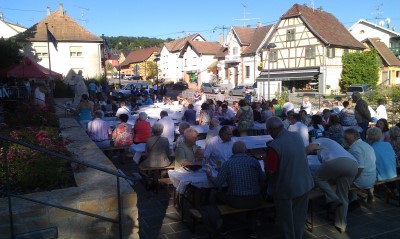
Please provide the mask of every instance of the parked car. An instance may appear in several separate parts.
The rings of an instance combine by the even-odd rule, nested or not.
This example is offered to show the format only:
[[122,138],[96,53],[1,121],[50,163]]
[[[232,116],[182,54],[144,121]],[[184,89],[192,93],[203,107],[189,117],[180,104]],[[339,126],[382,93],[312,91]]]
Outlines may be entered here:
[[143,81],[143,80],[142,76],[133,76],[126,79],[129,80],[133,80],[140,81],[138,80],[142,81]]
[[125,74],[123,78],[124,79],[128,79],[132,77],[134,75],[126,74]]
[[237,86],[228,92],[231,97],[232,96],[236,95],[245,96],[248,94],[255,95],[256,92],[255,91],[253,87],[253,85],[241,85]]
[[176,90],[181,90],[188,89],[188,84],[186,82],[180,81],[178,82],[177,82],[174,84],[173,84],[172,88]]
[[356,91],[360,92],[361,95],[365,95],[368,96],[372,94],[372,92],[373,88],[370,85],[366,84],[354,84],[350,85],[346,92],[346,97],[350,99],[354,91]]
[[218,94],[216,93],[221,92],[223,95],[225,92],[225,88],[224,88],[219,85],[215,83],[202,83],[201,88],[202,91],[206,93]]
[[145,89],[143,90],[149,91],[149,86],[148,82],[144,81],[137,81],[139,82],[135,82],[129,83],[120,89],[116,89],[112,91],[112,95],[114,98],[121,99],[131,96],[133,93],[137,88],[140,90]]

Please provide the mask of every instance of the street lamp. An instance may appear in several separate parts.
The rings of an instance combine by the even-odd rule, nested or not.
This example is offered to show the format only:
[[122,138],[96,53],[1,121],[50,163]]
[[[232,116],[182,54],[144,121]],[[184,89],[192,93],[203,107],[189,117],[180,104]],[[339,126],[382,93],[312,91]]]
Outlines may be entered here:
[[[276,44],[274,43],[268,43],[270,44],[265,44],[263,47],[263,49],[267,49],[267,53],[268,57],[267,55],[268,59],[267,57],[268,63],[267,61],[268,67],[268,100],[270,100],[270,49],[272,48],[276,48]],[[265,89],[264,86],[263,89]],[[265,96],[265,91],[264,94]]]

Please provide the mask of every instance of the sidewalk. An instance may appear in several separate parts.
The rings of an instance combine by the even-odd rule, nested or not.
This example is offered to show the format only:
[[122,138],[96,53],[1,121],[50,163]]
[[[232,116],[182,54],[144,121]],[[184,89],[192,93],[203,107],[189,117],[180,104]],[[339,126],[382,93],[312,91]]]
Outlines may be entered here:
[[[326,211],[319,206],[324,204],[323,199],[313,201],[314,211],[314,229],[312,233],[305,231],[304,238],[322,238],[326,239],[331,238],[400,238],[400,207],[396,207],[396,201],[391,201],[388,205],[383,198],[376,198],[376,202],[372,204],[362,204],[361,208],[356,209],[348,214],[348,227],[346,233],[341,234],[332,226],[332,222],[327,219]],[[172,190],[167,188],[160,189],[158,195],[152,192],[146,191],[142,183],[139,182],[133,186],[138,195],[138,204],[140,228],[139,234],[141,239],[193,239],[208,238],[204,225],[198,223],[195,233],[190,232],[191,219],[186,212],[184,222],[180,222],[180,215],[173,205]],[[223,238],[236,239],[242,239],[247,238],[246,217],[243,213],[224,217],[224,222],[226,227],[229,231],[229,235]],[[260,224],[257,230],[258,238],[280,238],[276,227],[273,221],[273,213],[266,212],[260,216]],[[123,165],[119,165],[118,160],[113,159],[114,164],[123,171],[127,175],[132,175],[133,172],[137,172],[137,167],[130,159]]]

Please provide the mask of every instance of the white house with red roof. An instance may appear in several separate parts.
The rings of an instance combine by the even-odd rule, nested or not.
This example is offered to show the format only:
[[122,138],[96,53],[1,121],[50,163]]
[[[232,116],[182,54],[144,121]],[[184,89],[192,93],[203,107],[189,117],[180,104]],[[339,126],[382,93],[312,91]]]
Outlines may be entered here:
[[[102,55],[102,47],[103,39],[91,33],[66,14],[61,3],[59,9],[51,14],[48,7],[47,15],[44,19],[34,25],[22,33],[17,35],[17,39],[25,43],[24,54],[34,56],[39,59],[38,63],[44,67],[49,68],[49,54],[51,61],[51,69],[64,75],[68,83],[74,84],[70,81],[81,69],[85,78],[99,78],[102,74],[102,65],[101,61]],[[57,50],[51,41],[48,46],[48,41],[46,27],[46,22],[50,31],[58,42]]]
[[183,70],[184,66],[183,58],[179,58],[180,52],[185,45],[188,40],[195,41],[206,41],[200,34],[196,33],[182,38],[179,38],[173,41],[165,42],[160,52],[158,59],[159,59],[157,63],[159,71],[158,77],[161,79],[162,77],[166,82],[171,81],[176,82],[180,79],[184,79],[185,73]]
[[255,79],[260,73],[258,67],[261,61],[260,49],[265,42],[267,37],[272,32],[272,25],[263,26],[259,22],[256,28],[233,26],[228,34],[225,44],[224,54],[218,56],[219,58],[219,78],[221,79],[221,83],[226,84],[231,88],[241,85],[252,85],[255,83]]

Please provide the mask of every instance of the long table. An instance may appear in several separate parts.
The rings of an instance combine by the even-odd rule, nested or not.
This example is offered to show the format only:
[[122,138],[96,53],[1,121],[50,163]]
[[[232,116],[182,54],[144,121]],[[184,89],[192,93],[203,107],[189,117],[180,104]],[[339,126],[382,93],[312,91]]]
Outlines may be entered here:
[[[267,147],[266,143],[272,140],[272,137],[269,135],[258,135],[256,136],[250,136],[236,137],[232,137],[233,140],[239,141],[239,140],[244,142],[246,146],[247,149],[256,149],[265,148]],[[195,143],[203,149],[205,149],[205,140],[199,140]]]

